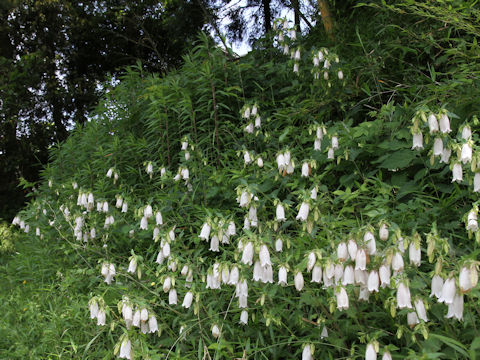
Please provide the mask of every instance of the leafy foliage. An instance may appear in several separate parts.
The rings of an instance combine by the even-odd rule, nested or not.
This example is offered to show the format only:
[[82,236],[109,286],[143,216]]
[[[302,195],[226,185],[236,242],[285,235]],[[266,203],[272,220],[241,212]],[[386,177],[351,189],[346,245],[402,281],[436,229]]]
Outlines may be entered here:
[[[429,133],[426,117],[431,114],[448,114],[452,132],[440,135],[453,150],[450,162],[461,160],[455,149],[471,140],[476,155],[478,98],[478,65],[462,53],[467,50],[479,55],[471,35],[476,25],[465,18],[464,9],[450,8],[461,20],[449,22],[448,29],[430,35],[431,29],[446,23],[440,5],[421,6],[406,1],[392,7],[378,2],[355,9],[373,24],[344,32],[345,41],[332,48],[315,37],[297,40],[284,34],[285,42],[293,52],[293,60],[283,55],[284,47],[268,46],[234,61],[203,36],[178,70],[161,77],[144,73],[140,66],[128,68],[119,85],[109,90],[91,121],[76,129],[66,142],[53,150],[38,195],[15,221],[31,234],[36,226],[47,243],[60,244],[67,257],[77,259],[68,289],[82,307],[67,311],[82,324],[75,340],[86,356],[124,356],[128,342],[136,358],[298,358],[312,350],[314,358],[362,358],[371,351],[391,352],[394,358],[427,359],[476,358],[478,349],[478,285],[466,290],[462,270],[468,269],[473,284],[478,265],[477,190],[475,186],[476,156],[464,166],[464,180],[452,182],[450,167],[429,154],[436,132]],[[348,266],[361,268],[359,251],[364,251],[366,271],[356,275],[371,278],[383,266],[393,269],[391,279],[381,286],[357,279],[352,285],[344,275]],[[431,291],[433,277],[455,282],[453,296],[463,299],[462,307],[443,304]],[[127,307],[134,312],[145,310],[158,321],[158,333],[144,334],[155,327],[144,319],[139,328],[129,323]],[[238,268],[238,283],[247,282],[248,292],[220,282]],[[413,135],[423,132],[425,150],[412,150]],[[312,58],[321,52],[331,66],[312,66]],[[322,268],[321,283],[311,282],[314,266]],[[281,267],[287,270],[287,287],[277,284]],[[356,245],[355,257],[343,254],[350,239]],[[84,328],[93,328],[96,321],[100,324],[86,342]],[[180,304],[190,290],[193,295],[191,307]],[[461,131],[467,124],[472,131],[471,139],[465,139]],[[237,231],[223,239],[232,220]],[[285,209],[285,222],[277,214],[279,204]],[[243,310],[248,310],[248,325],[241,319]],[[417,305],[420,300],[426,306],[426,317]],[[89,305],[97,320],[90,320],[87,313]],[[205,223],[212,229],[209,235],[202,234]],[[106,327],[98,313],[106,310]],[[407,301],[403,288],[408,288],[411,296]]]

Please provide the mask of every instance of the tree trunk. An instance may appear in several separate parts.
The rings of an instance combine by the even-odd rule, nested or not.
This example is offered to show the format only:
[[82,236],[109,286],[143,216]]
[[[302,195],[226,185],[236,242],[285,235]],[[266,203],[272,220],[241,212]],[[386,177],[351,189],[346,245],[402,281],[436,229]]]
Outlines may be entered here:
[[270,0],[262,0],[264,15],[265,33],[267,34],[271,29],[271,15]]
[[301,31],[300,26],[300,15],[299,0],[292,0],[292,3],[294,11],[294,20],[297,31]]
[[318,5],[321,15],[325,30],[329,39],[334,42],[335,38],[333,31],[333,17],[330,12],[327,0],[318,0]]

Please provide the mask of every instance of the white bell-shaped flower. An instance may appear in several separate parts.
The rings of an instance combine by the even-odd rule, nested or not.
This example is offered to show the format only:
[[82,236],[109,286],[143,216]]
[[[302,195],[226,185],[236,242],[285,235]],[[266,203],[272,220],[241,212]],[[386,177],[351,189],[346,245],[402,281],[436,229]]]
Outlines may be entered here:
[[344,75],[342,70],[339,70],[337,74],[339,80],[343,80],[344,76]]
[[310,172],[310,168],[308,162],[307,164],[306,162],[302,164],[301,176],[304,177],[308,177]]
[[349,256],[347,245],[345,242],[340,242],[337,248],[337,256],[340,261],[343,262],[347,260]]
[[387,240],[389,236],[389,232],[388,227],[385,223],[383,223],[380,228],[379,231],[379,238],[383,241]]
[[311,282],[314,283],[321,283],[322,277],[322,267],[319,265],[315,265],[312,270],[312,278]]
[[294,280],[295,287],[297,291],[301,291],[303,289],[304,285],[304,279],[302,274],[299,270],[295,275]]
[[385,263],[381,265],[379,269],[379,275],[381,283],[381,287],[383,288],[388,287],[390,286],[390,282],[391,276],[390,266],[389,266]]
[[220,329],[217,324],[213,325],[212,330],[212,335],[214,338],[218,338],[220,335]]
[[347,247],[349,255],[351,259],[355,259],[357,253],[358,247],[356,243],[353,239],[349,239],[347,243]]
[[425,321],[423,322],[428,322],[428,318],[427,316],[424,302],[420,299],[416,299],[414,302],[416,312],[419,319]]
[[145,216],[141,218],[140,227],[140,229],[145,230],[149,229],[148,228],[148,221],[146,217]]
[[423,134],[420,132],[416,132],[418,133],[413,134],[413,141],[412,150],[418,150],[423,149]]
[[467,141],[471,139],[472,134],[471,129],[469,125],[465,125],[462,130],[462,139],[467,140]]
[[440,137],[436,137],[434,141],[433,148],[433,152],[434,156],[441,156],[443,153],[444,149],[443,145],[443,141]]
[[190,291],[188,291],[185,295],[182,305],[182,307],[189,309],[191,305],[193,300],[193,293]]
[[362,270],[366,270],[366,256],[367,258],[366,252],[365,250],[360,248],[359,250],[358,248],[355,258],[355,269]]
[[268,265],[272,265],[270,258],[270,253],[269,255],[268,247],[264,244],[263,243],[260,247],[259,254],[260,264],[263,268],[264,267]]
[[416,312],[409,312],[407,315],[407,324],[408,324],[410,328],[414,328],[416,325],[420,323]]
[[248,323],[248,311],[246,310],[242,310],[240,317],[240,319],[239,323],[242,325],[247,325]]
[[315,264],[316,260],[316,256],[314,252],[310,252],[308,256],[307,265],[307,270],[308,272],[312,270]]
[[303,348],[302,355],[302,360],[313,360],[313,358],[311,348],[309,344],[308,344]]
[[104,309],[100,309],[98,312],[97,317],[97,325],[100,326],[104,326],[106,322],[106,314]]
[[169,292],[169,305],[176,305],[177,303],[177,292],[175,288],[171,288]]
[[119,358],[127,359],[131,359],[132,358],[131,351],[131,341],[126,337],[125,337],[122,342],[120,348]]
[[428,123],[430,134],[432,134],[439,131],[439,125],[436,117],[433,113],[429,115],[428,119]]
[[466,293],[468,292],[476,286],[478,282],[478,273],[475,267],[476,266],[463,266],[460,271],[459,278],[459,285],[461,293]]
[[365,360],[376,360],[377,358],[377,352],[375,348],[374,344],[370,343],[368,344],[367,344],[365,356]]
[[335,134],[333,137],[332,135],[331,142],[331,147],[333,150],[337,150],[339,147],[339,141],[337,136]]
[[99,307],[97,301],[93,300],[90,304],[90,315],[91,319],[93,319],[97,317],[99,311]]
[[248,242],[245,246],[243,250],[241,262],[247,265],[252,265],[253,263],[253,259],[254,251],[253,244],[252,242]]
[[237,266],[235,266],[231,269],[228,283],[230,285],[237,285],[239,278],[239,270]]
[[153,333],[158,332],[158,325],[156,317],[154,315],[150,315],[148,320],[149,332],[149,333]]
[[440,162],[443,163],[448,164],[451,154],[451,149],[446,147],[444,147],[443,152],[441,156]]
[[392,356],[390,352],[387,350],[386,349],[382,357],[382,360],[392,360]]
[[443,113],[440,117],[439,126],[440,124],[440,131],[445,134],[445,133],[449,133],[451,132],[450,125],[450,121],[447,115],[448,114]]
[[210,235],[211,227],[206,221],[202,226],[201,232],[199,236],[199,238],[204,239],[202,240],[208,241]]
[[309,204],[303,201],[300,207],[298,215],[296,216],[296,220],[305,221],[307,220],[309,214],[310,208],[309,209]]
[[476,192],[480,192],[480,172],[476,172],[474,176],[474,178],[473,183],[474,187],[473,191]]
[[411,264],[418,267],[421,263],[421,249],[419,245],[420,244],[415,244],[415,241],[411,241],[409,245],[409,254],[410,264]]
[[335,293],[337,302],[337,309],[342,310],[347,310],[349,307],[349,300],[348,295],[344,287],[340,287]]
[[368,291],[371,292],[378,292],[379,290],[379,276],[377,271],[375,270],[373,270],[369,272],[367,283]]
[[470,231],[476,232],[478,229],[477,213],[473,210],[472,210],[468,213],[467,220],[467,225],[466,229]]
[[444,317],[449,318],[454,318],[460,321],[464,320],[463,319],[464,303],[463,294],[456,294],[451,304],[448,305],[448,311],[446,316]]
[[281,238],[277,238],[277,239],[275,243],[275,248],[276,252],[282,252],[283,248],[283,242]]
[[321,149],[321,140],[317,138],[314,141],[314,150],[316,151],[320,151]]
[[276,220],[280,222],[286,220],[285,214],[285,210],[282,204],[278,203],[276,209]]
[[131,273],[135,273],[137,266],[137,262],[136,258],[132,258],[130,261],[129,266],[127,272]]
[[336,263],[334,269],[334,276],[335,284],[339,284],[341,281],[343,277],[344,272],[344,268],[342,263]]
[[257,166],[261,168],[263,168],[264,164],[263,160],[260,156],[257,160]]
[[452,304],[456,293],[456,289],[455,278],[451,277],[446,280],[445,281],[442,288],[442,292],[441,296],[438,300],[439,302],[443,302],[446,304]]
[[287,279],[287,271],[286,267],[282,266],[279,267],[278,276],[278,284],[282,286],[286,286],[288,284]]
[[430,297],[434,296],[438,298],[437,299],[441,298],[442,294],[442,290],[443,288],[444,282],[443,278],[439,275],[434,275],[432,279],[431,288],[431,292]]
[[375,255],[376,253],[376,243],[375,238],[372,232],[368,231],[367,231],[364,236],[364,239],[363,239],[366,244],[367,250],[369,255]]
[[461,150],[461,155],[460,159],[464,165],[472,161],[472,147],[468,142],[464,144],[463,143]]
[[163,291],[166,293],[170,291],[171,287],[172,284],[171,279],[170,277],[166,277],[164,280],[163,285]]
[[407,308],[412,309],[410,290],[408,286],[403,282],[400,282],[398,286],[396,300],[397,298],[397,305],[399,309]]
[[403,271],[404,267],[404,261],[401,252],[396,251],[394,255],[392,261],[392,268],[395,272],[399,272]]
[[342,284],[344,286],[349,285],[353,285],[355,281],[355,278],[354,273],[355,275],[354,269],[352,265],[347,265],[345,268],[343,275]]
[[219,239],[217,235],[213,235],[210,242],[210,246],[209,250],[215,252],[219,252]]
[[247,151],[245,151],[244,154],[244,160],[245,164],[249,165],[252,161],[252,159],[249,152]]

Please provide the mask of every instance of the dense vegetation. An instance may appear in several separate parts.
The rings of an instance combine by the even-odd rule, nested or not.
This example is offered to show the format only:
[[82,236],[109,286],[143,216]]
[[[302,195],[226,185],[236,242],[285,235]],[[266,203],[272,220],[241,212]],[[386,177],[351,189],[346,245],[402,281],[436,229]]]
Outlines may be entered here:
[[378,355],[386,359],[475,359],[478,355],[478,194],[480,182],[478,167],[479,59],[477,9],[453,3],[419,4],[409,1],[390,6],[379,2],[357,7],[351,18],[340,19],[333,46],[319,29],[304,39],[283,21],[276,21],[275,35],[241,60],[215,46],[203,35],[180,69],[163,76],[146,73],[139,67],[128,68],[119,85],[111,87],[88,123],[76,129],[66,142],[51,151],[51,161],[43,172],[44,182],[14,221],[23,231],[9,234],[18,253],[11,254],[12,244],[2,240],[3,289],[2,299],[8,315],[2,319],[0,358],[159,358],[190,359],[236,358],[373,359]]

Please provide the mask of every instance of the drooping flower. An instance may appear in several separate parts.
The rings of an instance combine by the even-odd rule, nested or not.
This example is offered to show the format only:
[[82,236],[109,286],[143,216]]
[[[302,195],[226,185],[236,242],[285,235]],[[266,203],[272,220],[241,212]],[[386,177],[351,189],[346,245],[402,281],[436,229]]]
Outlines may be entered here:
[[363,239],[366,244],[367,250],[369,255],[375,255],[376,253],[376,243],[375,238],[372,232],[368,231],[367,231],[364,236],[364,239]]
[[337,256],[340,261],[342,261],[342,262],[347,260],[349,256],[347,245],[345,242],[340,242],[337,248]]
[[310,167],[308,163],[306,162],[305,161],[302,165],[301,176],[304,177],[308,177],[310,173]]
[[418,133],[413,134],[413,143],[412,150],[418,150],[423,149],[423,134],[420,132],[416,132]]
[[264,267],[268,265],[272,265],[270,258],[270,255],[267,246],[264,244],[263,243],[260,247],[259,254],[260,264],[263,268]]
[[364,249],[358,249],[356,253],[355,260],[355,270],[366,270],[366,253]]
[[430,134],[432,134],[438,131],[439,129],[439,125],[436,117],[433,113],[429,115],[428,119],[428,123]]
[[475,210],[471,210],[468,214],[467,219],[467,225],[466,229],[469,231],[477,232],[478,228],[477,214]]
[[450,121],[446,113],[443,113],[440,117],[440,121],[439,123],[440,127],[440,131],[445,134],[445,133],[449,133],[451,132],[450,125]]
[[376,360],[377,358],[377,352],[373,343],[368,343],[370,344],[367,344],[365,356],[365,360]]
[[247,325],[248,323],[248,311],[246,310],[242,310],[240,317],[240,319],[239,323],[242,325]]
[[384,288],[390,286],[390,282],[391,276],[390,266],[389,266],[385,263],[381,265],[379,269],[379,275],[381,283],[381,287]]
[[312,352],[311,348],[309,344],[308,344],[303,348],[302,355],[302,360],[313,360]]
[[472,147],[468,142],[464,144],[463,143],[461,150],[461,155],[460,159],[464,165],[472,161]]
[[125,337],[122,342],[120,347],[120,351],[119,358],[130,359],[132,358],[131,353],[131,341],[127,338],[129,337]]
[[434,275],[432,279],[431,288],[431,292],[430,297],[435,296],[437,297],[437,299],[441,298],[442,294],[442,290],[443,288],[444,282],[443,278],[439,275]]
[[295,275],[294,280],[295,287],[297,291],[301,291],[303,289],[304,285],[304,279],[302,274],[299,270]]
[[473,183],[474,187],[473,191],[476,192],[480,192],[480,172],[476,172],[474,176],[474,178]]
[[434,141],[433,150],[434,157],[435,156],[441,156],[443,153],[444,149],[443,145],[443,141],[440,137],[436,137]]
[[248,265],[252,265],[253,263],[253,259],[254,251],[253,244],[252,242],[248,242],[245,246],[243,250],[242,257],[241,262]]
[[446,147],[444,147],[443,152],[441,156],[440,162],[443,163],[448,164],[451,154],[451,149]]
[[390,352],[387,350],[385,350],[384,355],[383,354],[382,360],[392,360],[392,356]]
[[137,261],[135,257],[133,257],[130,261],[129,266],[127,272],[132,273],[132,274],[135,273],[135,272],[137,268]]
[[355,259],[356,257],[357,252],[358,248],[356,243],[353,239],[349,239],[347,245],[349,255],[351,259]]
[[379,290],[379,276],[377,271],[375,270],[371,270],[373,271],[370,271],[367,282],[368,291],[373,292],[378,292]]
[[220,330],[218,326],[218,325],[214,324],[216,325],[213,325],[212,330],[212,335],[214,338],[218,338],[220,335]]
[[316,261],[316,257],[314,252],[310,252],[308,256],[307,265],[307,271],[311,271],[314,266]]
[[411,309],[412,308],[410,291],[408,286],[403,282],[400,282],[398,286],[397,293],[397,305],[399,309],[407,308]]
[[401,252],[396,251],[394,255],[392,261],[392,268],[395,272],[399,272],[403,271],[404,267],[404,261]]
[[309,204],[303,201],[300,207],[298,215],[296,216],[296,220],[306,221],[308,217],[310,208],[309,209]]
[[287,279],[287,271],[286,267],[282,266],[280,266],[278,273],[278,284],[282,286],[286,286],[288,284]]
[[418,318],[426,322],[428,322],[428,319],[426,313],[425,305],[422,299],[416,299],[414,302],[415,307]]
[[322,279],[322,267],[319,265],[315,265],[312,270],[312,278],[311,282],[316,283],[320,283]]
[[407,322],[410,328],[414,328],[420,322],[419,320],[416,312],[409,312],[407,315]]
[[337,309],[342,310],[347,310],[349,307],[349,302],[348,295],[344,287],[340,287],[335,293],[337,302]]
[[444,302],[446,304],[452,304],[456,293],[456,289],[455,278],[451,277],[444,282],[442,289],[441,297],[437,300],[440,302]]
[[354,269],[352,265],[347,265],[345,268],[343,275],[342,284],[342,285],[346,286],[347,285],[354,284],[355,280],[354,273]]
[[415,241],[411,241],[409,247],[409,254],[410,264],[417,266],[417,267],[420,266],[421,262],[421,249],[419,245]]
[[277,239],[275,243],[275,248],[276,252],[282,252],[283,248],[283,242],[281,238],[277,238]]
[[380,228],[379,231],[379,238],[384,241],[388,239],[389,235],[389,231],[387,225],[384,223],[383,223]]
[[476,286],[478,282],[478,274],[477,270],[473,264],[472,266],[466,267],[468,266],[463,266],[460,271],[459,280],[459,285],[461,293],[466,293],[468,292]]
[[276,220],[280,222],[286,220],[285,214],[285,210],[282,204],[278,203],[276,209]]
[[455,318],[460,321],[464,320],[463,319],[464,303],[463,294],[455,294],[454,298],[451,304],[448,305],[448,312],[446,316],[444,317],[449,318]]
[[149,316],[148,323],[149,329],[149,333],[153,333],[158,332],[158,325],[156,317],[152,314]]
[[169,305],[176,305],[177,303],[177,292],[175,288],[171,288],[169,292]]

